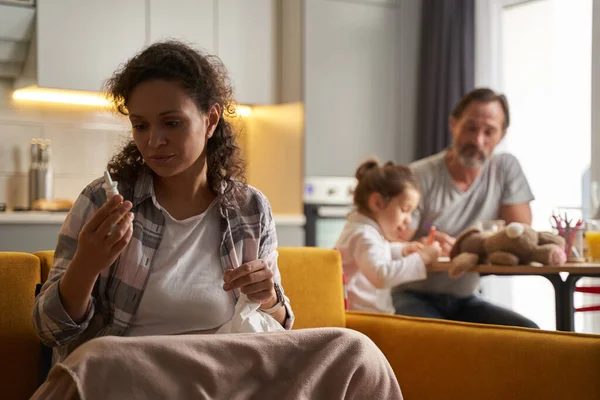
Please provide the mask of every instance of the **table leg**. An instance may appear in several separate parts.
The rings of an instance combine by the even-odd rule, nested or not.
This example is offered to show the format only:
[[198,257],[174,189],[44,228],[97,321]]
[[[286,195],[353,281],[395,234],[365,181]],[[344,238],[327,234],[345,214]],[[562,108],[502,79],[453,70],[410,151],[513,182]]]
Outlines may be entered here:
[[570,273],[569,275],[563,284],[562,283],[563,291],[562,289],[563,294],[562,307],[564,311],[563,319],[563,326],[565,331],[575,331],[574,320],[575,309],[574,306],[574,296],[576,284],[578,280],[582,278],[582,276],[575,275]]
[[565,307],[565,286],[559,274],[540,274],[544,277],[550,281],[553,286],[555,294],[555,304],[556,326],[556,330],[562,331],[567,330],[568,324],[568,317],[564,314],[568,314],[569,307]]
[[[577,281],[584,277],[600,277],[597,273],[570,273],[564,283],[558,273],[537,273],[535,274],[517,274],[520,276],[526,275],[541,276],[547,279],[553,286],[555,294],[556,331],[574,331],[574,316],[575,312],[574,303],[574,295]],[[492,274],[480,274],[483,276]]]

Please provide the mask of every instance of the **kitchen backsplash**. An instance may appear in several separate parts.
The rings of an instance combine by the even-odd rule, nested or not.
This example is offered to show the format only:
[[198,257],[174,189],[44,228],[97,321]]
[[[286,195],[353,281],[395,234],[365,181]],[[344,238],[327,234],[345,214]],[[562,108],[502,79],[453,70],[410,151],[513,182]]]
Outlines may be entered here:
[[9,81],[0,80],[0,203],[7,203],[7,207],[27,206],[28,198],[29,141],[33,138],[51,139],[52,143],[52,154],[51,163],[54,170],[54,198],[75,200],[83,188],[93,180],[101,176],[109,159],[129,135],[129,129],[126,119],[108,112],[104,112],[81,106],[50,105],[37,103],[15,103],[11,98],[11,85]]
[[[12,87],[8,81],[0,79],[0,203],[6,203],[9,208],[28,205],[29,142],[33,138],[51,139],[52,149],[51,163],[54,171],[54,198],[75,200],[84,187],[93,180],[101,176],[109,159],[130,136],[130,127],[126,118],[107,111],[101,111],[82,106],[70,106],[15,102],[11,99]],[[247,178],[249,183],[264,192],[270,199],[274,214],[302,214],[302,190],[303,108],[301,103],[254,107],[251,115],[237,122],[242,132],[241,143],[247,164]]]

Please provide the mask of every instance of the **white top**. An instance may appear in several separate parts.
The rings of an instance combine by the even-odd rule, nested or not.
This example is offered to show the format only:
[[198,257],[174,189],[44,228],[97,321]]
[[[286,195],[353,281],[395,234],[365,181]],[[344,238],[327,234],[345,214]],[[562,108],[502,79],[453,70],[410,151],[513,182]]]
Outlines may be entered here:
[[152,265],[146,288],[131,327],[127,332],[127,336],[166,335],[188,333],[212,333],[233,317],[235,305],[233,294],[222,289],[224,273],[219,255],[221,240],[220,226],[221,218],[217,200],[215,200],[204,213],[184,220],[176,220],[155,201],[156,206],[162,211],[165,217],[165,228],[163,237]]
[[335,247],[341,252],[350,309],[374,312],[395,313],[391,293],[391,288],[402,283],[425,279],[427,275],[426,268],[422,258],[417,252],[404,257],[402,253],[405,243],[390,243],[382,235],[381,229],[375,221],[357,212],[349,215],[348,220]]

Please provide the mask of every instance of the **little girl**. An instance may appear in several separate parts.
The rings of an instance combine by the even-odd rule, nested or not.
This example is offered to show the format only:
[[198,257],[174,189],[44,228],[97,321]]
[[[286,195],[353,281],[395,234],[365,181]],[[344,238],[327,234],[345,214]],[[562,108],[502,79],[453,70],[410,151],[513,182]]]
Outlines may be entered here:
[[357,184],[354,195],[355,211],[351,213],[335,247],[341,252],[344,273],[347,281],[349,308],[355,310],[388,313],[394,314],[395,310],[392,301],[391,288],[404,283],[425,279],[427,275],[426,267],[441,255],[441,246],[436,242],[425,246],[418,242],[400,243],[403,233],[411,222],[411,215],[418,205],[420,197],[417,181],[408,167],[389,162],[382,166],[376,161],[371,160],[363,163],[356,171]]

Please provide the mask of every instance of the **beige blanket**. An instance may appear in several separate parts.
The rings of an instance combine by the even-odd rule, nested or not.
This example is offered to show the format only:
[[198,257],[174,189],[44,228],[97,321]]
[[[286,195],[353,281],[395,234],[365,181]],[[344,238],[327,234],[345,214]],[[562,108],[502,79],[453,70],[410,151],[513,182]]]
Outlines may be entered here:
[[72,399],[92,400],[123,399],[344,399],[403,399],[393,371],[382,353],[365,335],[347,329],[323,328],[260,334],[157,336],[147,337],[106,337],[95,339],[79,347],[65,360],[52,369],[47,380],[31,399],[65,400]]

